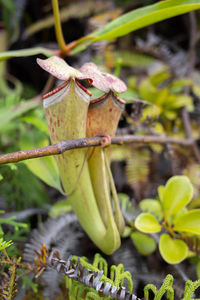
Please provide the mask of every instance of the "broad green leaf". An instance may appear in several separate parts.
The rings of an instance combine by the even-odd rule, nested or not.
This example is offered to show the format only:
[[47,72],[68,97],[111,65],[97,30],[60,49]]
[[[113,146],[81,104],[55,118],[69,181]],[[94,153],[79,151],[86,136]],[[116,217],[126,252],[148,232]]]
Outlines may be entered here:
[[176,218],[177,219],[182,215],[187,212],[188,212],[188,211],[187,207],[184,207],[175,214],[170,216],[167,221],[168,224],[174,226],[172,225],[176,222]]
[[167,88],[163,88],[165,89],[159,90],[157,91],[157,95],[156,100],[155,98],[153,102],[155,102],[153,103],[160,107],[161,110],[163,110],[163,107],[167,101],[169,94],[169,90]]
[[145,212],[152,213],[159,217],[159,220],[161,220],[163,216],[162,209],[160,202],[158,200],[150,199],[145,199],[141,201],[139,205],[142,211]]
[[148,78],[143,80],[142,81],[140,84],[139,89],[139,93],[142,98],[143,99],[144,99],[151,102],[156,104],[155,101],[156,98],[158,93],[156,89],[152,84]]
[[132,103],[134,102],[133,99],[137,99],[139,96],[137,92],[133,90],[128,88],[123,94],[121,97],[125,102],[126,100],[126,104]]
[[167,67],[163,67],[159,69],[150,75],[149,77],[151,84],[154,84],[152,85],[157,86],[161,84],[162,82],[171,77],[171,74],[169,72]]
[[131,234],[131,238],[135,246],[139,253],[146,256],[146,255],[150,255],[152,253],[156,250],[156,241],[151,237],[150,237],[147,235],[140,232],[134,232]]
[[115,51],[115,52],[111,54],[114,56],[115,61],[118,61],[116,60],[121,59],[121,65],[124,66],[131,66],[135,67],[140,66],[150,66],[154,61],[155,63],[155,58],[152,57],[147,55],[131,51]]
[[187,256],[188,252],[188,247],[184,241],[180,240],[177,239],[177,240],[172,239],[168,234],[162,234],[159,241],[159,250],[161,255],[166,262],[170,264],[177,264],[184,260]]
[[16,106],[0,108],[0,132],[3,131],[6,125],[15,118],[20,116],[28,111],[37,107],[41,104],[39,103],[41,102],[32,100],[30,101],[23,102]]
[[52,51],[46,48],[40,47],[34,47],[36,48],[31,48],[19,50],[12,50],[0,53],[0,61],[15,57],[20,57],[31,56],[35,55],[42,54],[47,57],[49,57],[55,55],[55,52]]
[[0,181],[3,180],[3,177],[0,173]]
[[197,96],[199,99],[200,97],[200,86],[196,84],[194,84],[192,88],[192,91],[196,97]]
[[177,116],[177,113],[175,111],[171,110],[165,110],[164,113],[165,117],[170,120],[175,120]]
[[150,105],[144,108],[142,114],[142,116],[140,120],[143,121],[144,121],[150,118],[150,119],[154,119],[158,118],[158,117],[160,113],[160,109],[155,105],[150,104]]
[[58,217],[72,210],[72,208],[68,200],[61,200],[57,202],[51,207],[51,208],[49,213],[50,217]]
[[29,115],[31,114],[23,116],[20,119],[28,123],[28,124],[32,124],[33,125],[41,131],[45,133],[48,137],[49,133],[47,123],[44,118],[39,118],[39,116],[37,115]]
[[154,216],[149,213],[142,213],[136,218],[135,223],[135,227],[140,231],[146,233],[153,233],[158,232],[160,231],[162,227],[161,226],[158,222],[155,216]]
[[[62,193],[64,193],[63,192],[60,181],[58,169],[55,159],[53,156],[47,156],[45,157],[26,160],[24,162],[31,172],[34,174],[48,185],[55,188]],[[38,142],[35,141],[35,145],[32,144],[30,139],[29,141],[27,137],[27,139],[22,139],[20,142],[20,147],[23,149],[30,149],[36,147],[44,147],[49,145],[48,139],[46,138],[43,139]]]
[[186,232],[194,234],[200,234],[200,209],[193,209],[195,210],[191,210],[181,215],[175,220],[174,225],[174,229],[175,231]]
[[177,79],[173,80],[173,81],[170,87],[170,91],[174,93],[179,93],[187,86],[193,86],[193,81],[191,79],[187,78],[179,78],[181,79]]
[[192,102],[193,100],[191,96],[186,95],[182,94],[183,95],[177,95],[172,99],[171,104],[168,100],[169,100],[171,99],[167,99],[167,105],[172,109],[176,109],[180,108],[184,106],[186,106],[188,110],[188,106],[192,106]]
[[132,231],[131,227],[127,226],[125,226],[124,231],[122,235],[122,238],[126,238],[130,237],[130,236],[132,232]]
[[191,201],[193,194],[193,187],[188,178],[189,177],[183,176],[173,176],[173,177],[169,179],[166,185],[162,196],[163,200],[163,204],[164,214],[166,219],[171,215],[176,213],[182,209],[184,207]]
[[123,36],[131,32],[144,27],[175,16],[186,13],[190,11],[196,10],[200,8],[199,0],[167,0],[165,1],[160,1],[155,4],[140,8],[134,10],[121,16],[107,24],[104,29],[91,33],[81,44],[81,41],[75,49],[70,54],[74,54],[85,49],[89,45],[97,41],[104,40],[111,40],[121,36]]

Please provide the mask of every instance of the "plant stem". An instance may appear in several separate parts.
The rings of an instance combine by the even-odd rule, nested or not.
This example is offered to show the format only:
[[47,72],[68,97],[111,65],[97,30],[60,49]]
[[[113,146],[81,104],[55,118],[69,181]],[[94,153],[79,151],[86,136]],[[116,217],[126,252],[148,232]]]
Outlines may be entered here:
[[4,248],[3,250],[4,254],[6,257],[10,265],[13,265],[13,263],[8,255],[6,250]]
[[52,0],[52,4],[54,17],[55,23],[55,29],[56,37],[57,41],[62,53],[65,53],[66,51],[66,44],[64,39],[61,25],[60,16],[58,1],[59,0]]

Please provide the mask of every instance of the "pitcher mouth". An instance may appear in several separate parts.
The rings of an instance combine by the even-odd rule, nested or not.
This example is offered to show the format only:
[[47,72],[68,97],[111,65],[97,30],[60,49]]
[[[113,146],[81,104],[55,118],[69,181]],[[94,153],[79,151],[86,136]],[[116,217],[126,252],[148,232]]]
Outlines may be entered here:
[[[64,88],[70,81],[70,79],[66,81],[62,84],[51,91],[43,95],[42,99],[44,100],[45,99],[55,94]],[[75,81],[80,88],[87,94],[90,96],[93,94],[86,88],[76,79]]]
[[45,99],[55,94],[61,90],[68,84],[70,80],[68,80],[66,81],[62,84],[51,91],[43,95],[42,99]]
[[113,101],[121,108],[123,108],[126,103],[123,99],[119,98],[117,95],[112,92],[108,92],[110,93],[105,93],[105,94],[96,99],[94,99],[90,101],[90,105],[94,106],[96,105],[100,105],[104,103],[107,99],[107,96],[111,94],[112,96]]
[[91,95],[91,91],[90,93],[76,78],[75,80],[69,79],[59,86],[46,94],[43,97],[43,107],[46,108],[49,106],[56,104],[63,100],[63,97],[67,96],[68,92],[69,93],[72,83],[73,82],[76,93],[79,94],[85,102],[89,103]]

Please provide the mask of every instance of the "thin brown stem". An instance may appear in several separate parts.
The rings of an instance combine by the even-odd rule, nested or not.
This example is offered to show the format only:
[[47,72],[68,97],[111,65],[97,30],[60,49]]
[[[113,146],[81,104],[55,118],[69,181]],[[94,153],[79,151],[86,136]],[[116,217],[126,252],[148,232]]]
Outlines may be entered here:
[[6,250],[4,249],[3,248],[4,255],[5,255],[7,259],[9,264],[12,265],[13,265],[13,263],[9,256],[8,255]]
[[[182,119],[185,132],[186,138],[190,140],[192,140],[192,129],[190,121],[190,117],[188,112],[185,106],[184,108],[183,106],[182,111]],[[192,146],[192,149],[195,156],[198,162],[200,163],[200,153],[197,145],[195,141]]]
[[[37,148],[29,150],[21,150],[16,152],[0,155],[0,164],[3,164],[17,162],[28,159],[60,154],[68,150],[75,149],[84,148],[88,147],[101,146],[104,142],[104,137],[99,136],[91,138],[85,138],[72,140],[62,141],[56,144],[51,145],[46,147]],[[124,136],[119,136],[111,138],[111,144],[120,145],[124,144],[137,143],[143,143],[147,144],[152,143],[167,144],[175,144],[190,147],[194,145],[194,139],[185,139],[173,138],[161,136],[144,136],[140,135],[136,136],[132,135],[126,135]]]

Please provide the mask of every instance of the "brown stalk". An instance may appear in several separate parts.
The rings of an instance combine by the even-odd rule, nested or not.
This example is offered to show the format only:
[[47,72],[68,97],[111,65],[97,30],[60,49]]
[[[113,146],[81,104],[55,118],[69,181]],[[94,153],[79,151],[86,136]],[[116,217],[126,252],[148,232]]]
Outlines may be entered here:
[[[68,150],[75,149],[90,147],[101,146],[105,143],[105,138],[100,136],[95,137],[78,139],[63,141],[58,143],[44,147],[36,148],[28,150],[21,150],[16,152],[5,154],[0,155],[0,164],[12,163],[34,158],[61,154]],[[136,136],[132,135],[126,135],[124,136],[119,136],[111,138],[111,144],[118,145],[134,143],[142,143],[147,144],[151,143],[166,144],[174,144],[188,147],[192,147],[194,144],[194,139],[184,139],[174,138],[159,136],[144,136],[140,135]]]

